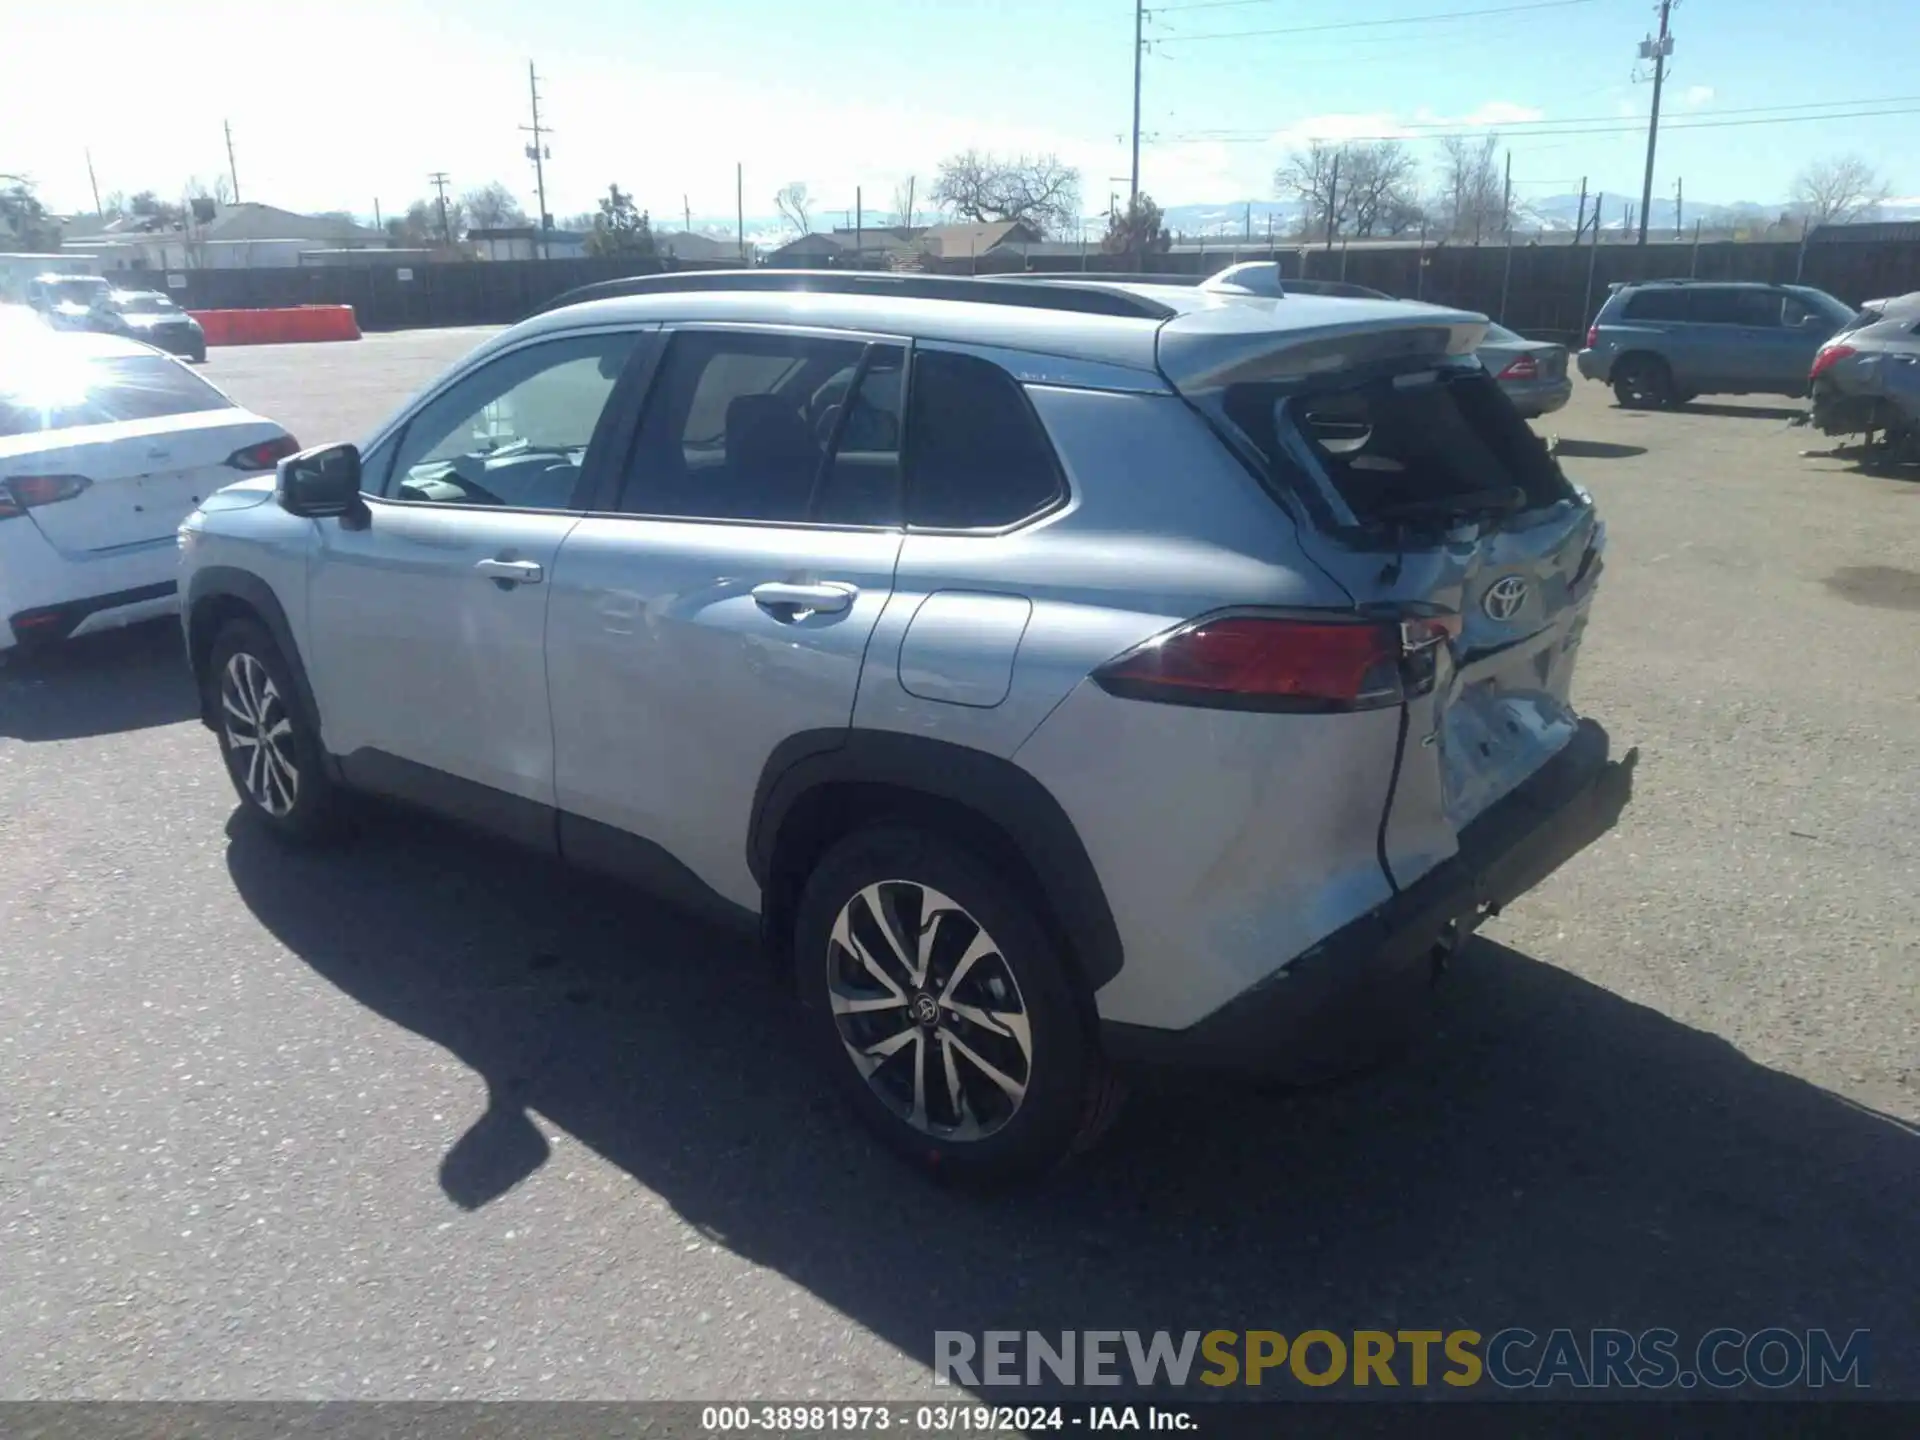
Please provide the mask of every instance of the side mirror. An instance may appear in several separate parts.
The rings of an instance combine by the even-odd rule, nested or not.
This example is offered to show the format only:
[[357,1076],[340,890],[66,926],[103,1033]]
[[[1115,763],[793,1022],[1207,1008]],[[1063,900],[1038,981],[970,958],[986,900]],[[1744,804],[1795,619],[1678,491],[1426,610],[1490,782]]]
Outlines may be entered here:
[[361,494],[361,457],[355,445],[343,443],[312,448],[278,462],[276,500],[290,514],[310,518],[342,517],[360,514],[364,509]]

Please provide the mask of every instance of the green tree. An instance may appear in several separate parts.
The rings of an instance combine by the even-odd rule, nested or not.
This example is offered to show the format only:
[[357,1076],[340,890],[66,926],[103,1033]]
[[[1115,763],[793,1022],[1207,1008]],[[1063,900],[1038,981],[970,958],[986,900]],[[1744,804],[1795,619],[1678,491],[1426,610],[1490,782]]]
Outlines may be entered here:
[[8,237],[5,242],[11,247],[27,252],[58,252],[61,244],[61,226],[39,200],[31,183],[23,176],[0,175],[0,236]]
[[585,243],[586,252],[596,256],[653,257],[656,252],[649,214],[637,208],[630,193],[622,191],[617,184],[610,184],[608,194],[600,199],[592,230]]
[[1102,240],[1103,252],[1116,255],[1162,253],[1171,249],[1172,238],[1165,226],[1161,209],[1146,193],[1140,193],[1124,211],[1116,210],[1110,214],[1107,231]]

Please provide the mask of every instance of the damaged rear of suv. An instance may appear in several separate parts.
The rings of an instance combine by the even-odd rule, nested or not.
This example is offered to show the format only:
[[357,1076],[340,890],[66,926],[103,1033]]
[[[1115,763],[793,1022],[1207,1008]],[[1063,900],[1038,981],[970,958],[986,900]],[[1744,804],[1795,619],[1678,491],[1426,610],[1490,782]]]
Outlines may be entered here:
[[[1308,1081],[1366,1063],[1401,1034],[1441,961],[1468,933],[1614,825],[1629,798],[1636,753],[1614,760],[1606,732],[1571,706],[1571,683],[1604,559],[1606,532],[1594,509],[1473,358],[1482,320],[1429,307],[1292,297],[1239,304],[1271,309],[1279,334],[1228,308],[1176,316],[1160,332],[1161,370],[1259,482],[1311,566],[1339,595],[1345,610],[1226,609],[1166,633],[1094,674],[1103,697],[1195,711],[1118,725],[1150,732],[1157,775],[1145,815],[1091,794],[1066,803],[1095,845],[1133,852],[1115,893],[1125,931],[1185,954],[1176,997],[1148,967],[1125,971],[1099,993],[1111,1051]],[[1049,729],[1081,723],[1068,706],[1021,753],[1045,780]]]

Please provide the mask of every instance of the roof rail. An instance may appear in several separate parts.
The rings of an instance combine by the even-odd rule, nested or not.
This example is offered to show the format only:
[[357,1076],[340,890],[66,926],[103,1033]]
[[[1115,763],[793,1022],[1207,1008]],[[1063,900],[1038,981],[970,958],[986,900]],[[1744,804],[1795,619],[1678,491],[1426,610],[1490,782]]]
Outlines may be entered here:
[[1048,281],[1069,281],[1078,284],[1151,284],[1190,287],[1196,287],[1205,277],[1193,274],[1172,274],[1152,272],[1120,272],[1066,270],[1006,272],[989,278],[1017,282]]
[[999,277],[954,277],[892,272],[756,269],[716,271],[682,271],[617,279],[577,287],[535,309],[534,314],[591,301],[639,295],[696,292],[790,292],[880,296],[1009,305],[1121,317],[1164,320],[1176,313],[1171,307],[1128,291],[1094,285],[1069,287],[1028,285]]

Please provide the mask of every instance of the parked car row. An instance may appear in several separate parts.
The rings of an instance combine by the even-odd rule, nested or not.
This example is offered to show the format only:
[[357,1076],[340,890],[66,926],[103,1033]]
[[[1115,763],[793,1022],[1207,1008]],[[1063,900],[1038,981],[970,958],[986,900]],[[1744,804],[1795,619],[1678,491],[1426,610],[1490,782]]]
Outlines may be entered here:
[[142,341],[164,351],[201,363],[206,359],[207,345],[203,327],[162,292],[117,289],[101,276],[52,274],[36,278],[28,285],[28,303],[53,329],[115,334]]

